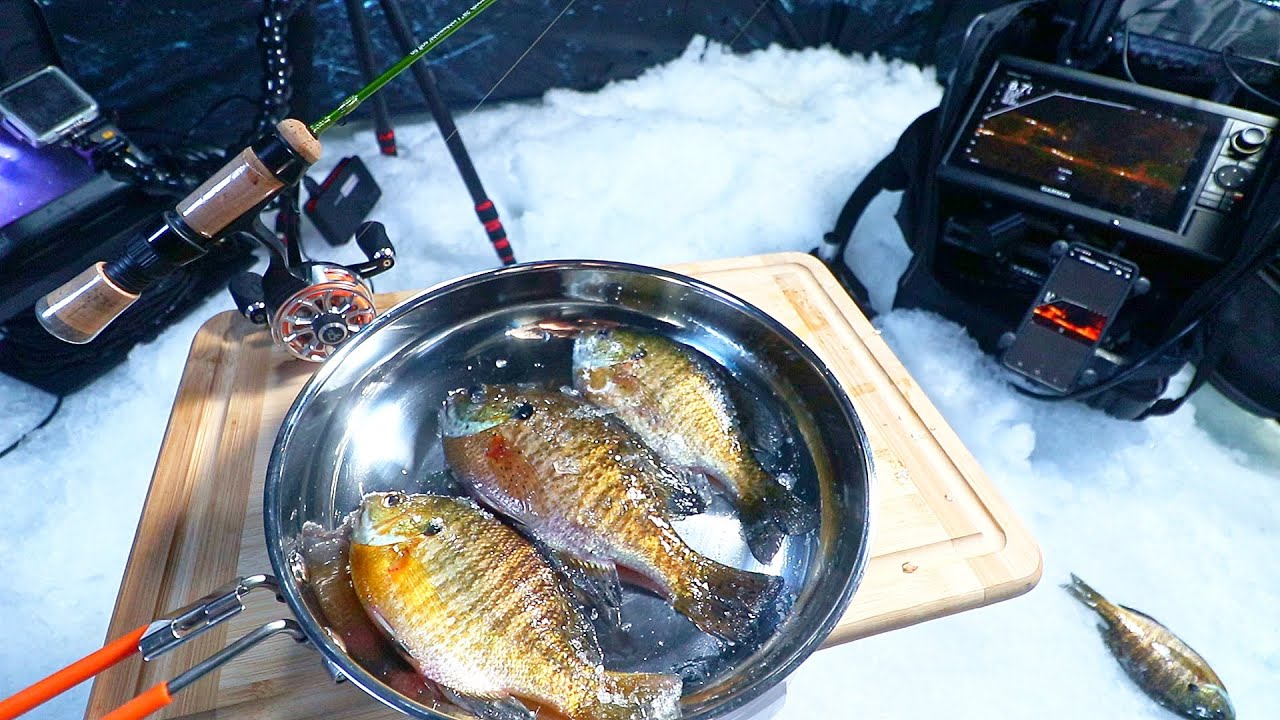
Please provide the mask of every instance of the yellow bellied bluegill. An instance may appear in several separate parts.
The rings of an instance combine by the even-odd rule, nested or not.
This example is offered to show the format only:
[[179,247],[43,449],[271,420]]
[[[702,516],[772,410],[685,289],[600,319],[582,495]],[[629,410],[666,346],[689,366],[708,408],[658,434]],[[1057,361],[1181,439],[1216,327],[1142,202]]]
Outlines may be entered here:
[[807,533],[818,525],[818,513],[762,468],[750,450],[739,425],[737,414],[717,368],[698,352],[662,337],[623,329],[603,329],[584,332],[574,341],[573,368],[576,388],[592,403],[610,410],[668,463],[710,475],[724,485],[740,514],[745,538],[755,558],[768,563],[779,549],[783,536]]
[[527,389],[511,386],[489,386],[451,394],[440,414],[446,458],[456,477],[494,509],[513,518],[541,543],[596,570],[596,577],[616,576],[616,565],[629,569],[646,579],[676,609],[704,631],[730,641],[745,639],[763,612],[772,607],[783,585],[780,578],[741,570],[715,562],[687,546],[672,525],[668,508],[672,490],[664,488],[676,478],[664,475],[657,457],[605,412],[566,392]]
[[402,695],[427,705],[445,700],[438,686],[407,665],[385,634],[373,623],[354,590],[350,570],[351,527],[347,522],[332,530],[326,530],[316,524],[308,522],[303,525],[299,549],[306,567],[310,588],[320,608],[320,616],[329,635],[343,650],[363,667]]
[[1072,583],[1061,586],[1094,611],[1103,621],[1099,628],[1108,647],[1125,671],[1147,695],[1166,708],[1184,717],[1209,720],[1234,720],[1235,714],[1229,696],[1221,680],[1200,655],[1156,620],[1138,611],[1112,603],[1072,573]]
[[367,494],[354,524],[350,553],[351,575],[358,598],[370,615],[399,644],[422,674],[452,691],[455,700],[487,717],[511,717],[494,708],[511,707],[513,698],[531,701],[574,720],[671,720],[680,716],[681,679],[672,675],[612,672],[604,669],[594,629],[568,599],[552,567],[525,538],[468,499],[395,493]]

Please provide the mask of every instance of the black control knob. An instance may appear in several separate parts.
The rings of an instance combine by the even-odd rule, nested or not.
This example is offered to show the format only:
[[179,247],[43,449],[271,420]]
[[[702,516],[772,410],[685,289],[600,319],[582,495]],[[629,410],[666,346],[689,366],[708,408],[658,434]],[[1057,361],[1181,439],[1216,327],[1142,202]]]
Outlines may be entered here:
[[347,338],[351,332],[344,316],[334,313],[323,313],[316,317],[312,322],[311,328],[320,342],[333,346],[341,345]]
[[1237,165],[1227,165],[1217,169],[1214,173],[1214,179],[1218,185],[1227,190],[1236,190],[1242,188],[1248,181],[1250,177],[1250,172],[1246,169]]
[[1251,155],[1261,150],[1267,139],[1266,131],[1258,127],[1249,127],[1233,134],[1230,141],[1232,150],[1239,155]]

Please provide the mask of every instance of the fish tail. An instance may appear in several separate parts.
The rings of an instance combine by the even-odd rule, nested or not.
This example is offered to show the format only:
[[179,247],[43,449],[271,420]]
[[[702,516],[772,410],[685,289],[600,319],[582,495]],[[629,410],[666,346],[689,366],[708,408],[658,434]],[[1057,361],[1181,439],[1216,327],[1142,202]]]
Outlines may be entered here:
[[770,478],[760,496],[743,500],[740,509],[745,539],[754,557],[762,563],[770,562],[778,550],[785,535],[799,535],[809,532],[817,527],[819,519],[816,509],[803,501],[783,485]]
[[673,602],[675,609],[685,615],[701,630],[724,640],[734,642],[747,639],[758,619],[772,606],[782,590],[782,578],[738,569],[699,557],[697,570],[687,575]]
[[1072,572],[1070,583],[1062,584],[1061,587],[1086,606],[1101,613],[1109,603],[1104,597]]
[[630,673],[606,671],[603,691],[591,698],[589,707],[583,708],[585,716],[597,720],[675,720],[680,717],[680,701],[682,693],[682,682],[679,676],[653,673]]

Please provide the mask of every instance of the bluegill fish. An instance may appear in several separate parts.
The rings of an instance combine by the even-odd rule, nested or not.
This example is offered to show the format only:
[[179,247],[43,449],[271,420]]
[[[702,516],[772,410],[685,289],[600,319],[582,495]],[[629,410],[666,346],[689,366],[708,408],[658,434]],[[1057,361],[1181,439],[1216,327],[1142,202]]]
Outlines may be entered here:
[[324,626],[330,636],[358,663],[402,695],[428,705],[446,700],[437,686],[405,663],[384,633],[375,626],[355,593],[350,572],[351,527],[345,523],[334,530],[326,530],[309,521],[303,525],[300,551],[307,569],[310,587],[319,605]]
[[600,576],[616,578],[616,566],[627,568],[645,578],[670,604],[702,630],[731,642],[746,638],[763,612],[772,606],[781,589],[781,578],[736,569],[713,561],[687,546],[672,525],[664,485],[672,479],[663,476],[651,451],[605,413],[575,396],[560,392],[504,386],[492,386],[451,394],[442,410],[441,421],[446,459],[459,480],[494,509],[514,519],[551,550],[568,554]]
[[681,679],[671,675],[605,671],[593,628],[568,599],[554,570],[526,539],[468,499],[395,493],[371,493],[365,497],[354,525],[350,553],[351,577],[358,597],[370,616],[399,644],[421,673],[452,691],[455,700],[487,717],[512,717],[496,710],[515,697],[553,709],[571,720],[670,720],[680,716]]
[[1112,603],[1072,573],[1072,583],[1061,586],[1102,618],[1100,630],[1109,649],[1125,671],[1146,694],[1161,705],[1184,717],[1208,720],[1234,720],[1235,712],[1222,681],[1200,655],[1156,620],[1138,611]]
[[660,336],[621,329],[584,331],[575,341],[573,360],[575,387],[590,401],[611,411],[668,463],[706,473],[724,485],[740,514],[746,542],[759,561],[768,563],[776,553],[785,535],[805,534],[818,526],[818,514],[760,466],[746,442],[733,403],[716,367],[697,352]]

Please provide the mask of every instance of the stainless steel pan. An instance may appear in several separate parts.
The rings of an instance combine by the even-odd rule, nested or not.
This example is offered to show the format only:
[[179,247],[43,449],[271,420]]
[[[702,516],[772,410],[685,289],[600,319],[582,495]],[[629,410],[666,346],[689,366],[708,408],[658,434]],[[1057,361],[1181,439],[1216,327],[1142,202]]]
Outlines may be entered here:
[[[789,537],[768,567],[756,563],[742,540],[735,513],[719,498],[707,513],[677,522],[681,535],[698,550],[724,563],[783,576],[789,601],[774,618],[765,618],[758,642],[726,647],[699,631],[658,598],[627,589],[622,610],[626,638],[601,637],[611,669],[674,672],[685,678],[684,717],[715,718],[754,699],[779,682],[819,646],[846,609],[868,559],[870,452],[856,413],[832,374],[794,334],[760,310],[701,281],[648,267],[592,261],[533,263],[470,276],[426,292],[388,310],[329,360],[299,394],[281,426],[266,473],[265,537],[278,593],[294,614],[235,644],[242,648],[279,631],[313,643],[336,678],[347,679],[384,704],[416,718],[471,718],[455,706],[436,702],[387,643],[373,640],[372,626],[352,632],[350,612],[343,621],[333,607],[333,588],[342,584],[340,526],[365,493],[377,490],[459,492],[448,483],[437,426],[437,410],[449,390],[484,383],[532,382],[553,386],[570,384],[571,340],[562,330],[585,324],[616,323],[659,333],[698,349],[728,371],[743,425],[766,469],[792,475],[798,496],[820,507],[821,527],[807,536]],[[235,584],[152,626],[143,636],[155,655],[234,612],[242,595],[263,580]],[[236,654],[230,648],[215,659],[222,662]]]

